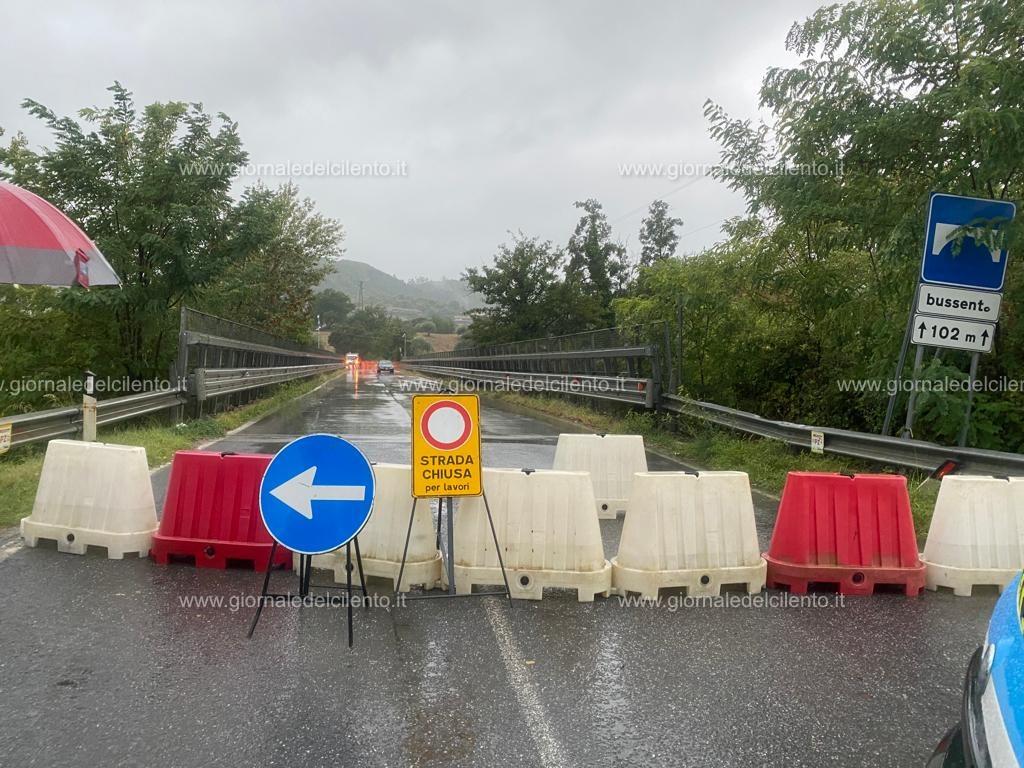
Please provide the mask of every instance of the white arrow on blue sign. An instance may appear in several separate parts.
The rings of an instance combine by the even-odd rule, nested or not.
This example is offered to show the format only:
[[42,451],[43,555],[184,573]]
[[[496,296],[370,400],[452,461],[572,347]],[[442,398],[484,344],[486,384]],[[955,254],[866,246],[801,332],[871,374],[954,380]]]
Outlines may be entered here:
[[930,202],[921,272],[921,282],[992,291],[1002,291],[1008,256],[1006,250],[985,243],[983,235],[988,231],[998,232],[1001,226],[1015,218],[1015,204],[1007,201],[967,197],[933,192]]
[[297,438],[278,452],[266,470],[260,487],[260,511],[268,531],[281,545],[301,554],[319,554],[332,551],[351,541],[369,520],[373,504],[375,487],[372,466],[359,449],[341,437],[325,434],[316,434]]

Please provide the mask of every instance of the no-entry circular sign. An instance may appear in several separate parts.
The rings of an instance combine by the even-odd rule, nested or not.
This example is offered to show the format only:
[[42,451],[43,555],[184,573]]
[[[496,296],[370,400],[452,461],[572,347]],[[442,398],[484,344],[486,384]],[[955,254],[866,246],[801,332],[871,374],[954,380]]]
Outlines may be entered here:
[[471,437],[473,426],[471,416],[462,404],[449,400],[442,400],[433,403],[424,410],[420,423],[420,430],[425,440],[433,447],[439,450],[450,451],[461,447]]

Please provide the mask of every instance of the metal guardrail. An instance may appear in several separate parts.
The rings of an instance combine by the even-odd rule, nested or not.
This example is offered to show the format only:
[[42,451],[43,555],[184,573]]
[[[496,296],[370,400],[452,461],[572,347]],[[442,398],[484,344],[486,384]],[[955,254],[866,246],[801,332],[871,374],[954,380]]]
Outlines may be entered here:
[[809,450],[811,446],[811,432],[821,432],[825,437],[825,452],[860,458],[885,464],[891,464],[932,471],[947,460],[958,461],[963,468],[975,473],[995,475],[1024,475],[1024,455],[973,448],[948,447],[928,442],[832,428],[769,420],[757,415],[715,404],[693,400],[673,395],[662,395],[660,406],[664,410],[700,418],[724,427],[780,441]]
[[197,400],[201,402],[213,397],[250,390],[316,375],[345,367],[343,363],[335,359],[332,363],[298,366],[283,366],[264,368],[196,369],[194,373],[194,394]]
[[[535,391],[577,395],[658,409],[702,419],[726,428],[779,441],[808,450],[811,446],[811,432],[821,432],[824,436],[826,452],[887,464],[931,471],[947,460],[958,461],[963,469],[979,474],[1024,476],[1024,455],[980,449],[941,446],[930,442],[766,419],[758,415],[715,404],[657,392],[653,380],[615,377],[598,377],[573,374],[530,374],[421,364],[418,360],[404,363],[405,368],[431,375],[477,382],[514,382],[521,391]],[[585,387],[565,385],[574,381],[594,386],[592,391],[583,391]]]
[[138,394],[97,402],[97,425],[102,426],[116,423],[172,408],[179,407],[186,403],[186,394],[182,389]]
[[508,358],[514,356],[529,356],[541,353],[551,353],[556,356],[572,352],[592,351],[601,352],[605,357],[614,356],[607,354],[617,348],[649,349],[642,340],[648,335],[648,326],[617,327],[598,329],[557,336],[543,337],[513,342],[475,347],[457,348],[451,351],[431,353],[415,358],[426,362],[427,358],[442,360],[454,360],[472,357]]
[[561,360],[619,358],[633,358],[650,357],[653,353],[652,348],[648,346],[631,346],[603,349],[593,349],[558,351],[517,352],[504,355],[498,358],[484,354],[479,354],[471,350],[454,350],[449,352],[425,354],[415,358],[416,363],[430,364],[432,362],[453,363],[460,362],[484,362],[497,360],[516,362],[542,360]]
[[180,333],[192,334],[195,343],[203,343],[215,346],[228,346],[239,349],[254,349],[260,351],[287,352],[313,357],[327,357],[330,353],[316,347],[302,344],[291,339],[273,334],[264,330],[189,308],[184,306],[181,312]]
[[[72,437],[80,433],[82,428],[82,414],[80,406],[73,406],[0,418],[0,424],[12,424],[12,447],[62,437]],[[187,401],[183,390],[177,389],[135,394],[97,402],[97,425],[108,425],[182,405]]]
[[[253,327],[183,307],[181,313],[178,356],[173,375],[186,386],[104,400],[97,402],[97,426],[104,426],[191,404],[305,378],[344,367],[338,356]],[[82,408],[75,405],[50,410],[0,417],[0,425],[12,425],[12,446],[80,435],[82,431]]]
[[[343,363],[335,362],[330,364],[246,369],[197,369],[195,373],[195,392],[178,389],[142,393],[98,401],[97,406],[97,426],[104,426],[183,406],[188,402],[191,394],[201,401],[210,398],[283,383],[316,375],[343,367]],[[73,437],[82,432],[82,413],[80,405],[50,410],[0,417],[0,425],[10,424],[12,428],[12,447],[58,438]]]
[[69,436],[78,433],[81,427],[81,410],[75,406],[16,415],[0,418],[0,424],[10,424],[12,428],[12,447],[33,442]]

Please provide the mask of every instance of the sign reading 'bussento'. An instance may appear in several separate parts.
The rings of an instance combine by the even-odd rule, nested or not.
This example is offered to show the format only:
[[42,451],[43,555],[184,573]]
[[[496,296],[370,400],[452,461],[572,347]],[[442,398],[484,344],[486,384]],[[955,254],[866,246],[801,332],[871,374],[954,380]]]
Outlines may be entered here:
[[412,495],[417,498],[453,496],[477,496],[482,494],[482,478],[479,401],[476,395],[416,395],[413,399]]

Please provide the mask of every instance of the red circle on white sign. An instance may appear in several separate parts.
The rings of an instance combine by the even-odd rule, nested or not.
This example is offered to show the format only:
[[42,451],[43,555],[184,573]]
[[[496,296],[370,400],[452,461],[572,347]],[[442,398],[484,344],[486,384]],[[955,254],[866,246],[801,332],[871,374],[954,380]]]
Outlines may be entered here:
[[452,401],[438,401],[427,407],[421,417],[420,430],[424,438],[430,445],[439,450],[454,450],[463,445],[469,438],[472,432],[472,420],[467,410],[459,403]]

